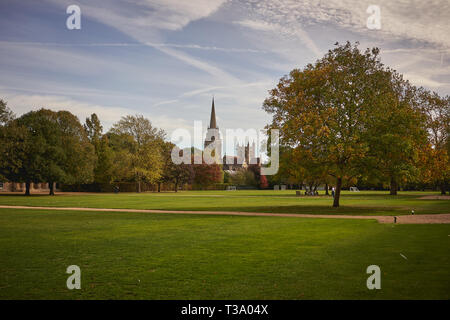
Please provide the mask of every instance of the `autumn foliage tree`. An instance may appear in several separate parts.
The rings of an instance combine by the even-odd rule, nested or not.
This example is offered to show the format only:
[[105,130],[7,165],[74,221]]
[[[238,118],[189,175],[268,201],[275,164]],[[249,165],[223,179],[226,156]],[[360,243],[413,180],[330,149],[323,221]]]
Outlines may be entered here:
[[223,182],[223,173],[222,169],[220,165],[215,163],[211,164],[208,164],[204,162],[200,164],[193,164],[194,178],[194,183],[202,188],[207,187],[215,183],[219,183]]
[[264,102],[263,109],[273,115],[272,123],[266,128],[280,129],[281,144],[299,149],[321,164],[335,180],[336,189],[333,206],[338,207],[343,180],[357,177],[363,173],[364,160],[369,154],[370,140],[369,142],[371,120],[379,118],[380,107],[387,102],[385,94],[391,90],[391,72],[385,69],[379,58],[379,50],[375,48],[361,53],[357,46],[348,43],[339,45],[313,64],[308,64],[303,70],[295,69],[280,80],[276,88],[270,91],[270,95]]
[[265,175],[261,175],[260,178],[260,189],[266,189],[270,186],[269,185],[268,181]]

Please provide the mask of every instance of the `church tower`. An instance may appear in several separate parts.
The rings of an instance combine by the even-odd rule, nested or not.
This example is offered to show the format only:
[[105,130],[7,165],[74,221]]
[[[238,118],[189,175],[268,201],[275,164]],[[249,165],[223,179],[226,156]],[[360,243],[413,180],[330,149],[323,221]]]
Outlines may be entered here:
[[[222,142],[219,133],[219,129],[217,125],[216,118],[215,109],[214,96],[212,100],[212,105],[210,118],[210,122],[209,126],[207,130],[204,146],[205,149],[209,146],[211,147],[208,148],[212,148],[216,149],[210,154],[214,157],[215,157],[218,163],[222,160]],[[209,145],[215,144],[212,146]]]

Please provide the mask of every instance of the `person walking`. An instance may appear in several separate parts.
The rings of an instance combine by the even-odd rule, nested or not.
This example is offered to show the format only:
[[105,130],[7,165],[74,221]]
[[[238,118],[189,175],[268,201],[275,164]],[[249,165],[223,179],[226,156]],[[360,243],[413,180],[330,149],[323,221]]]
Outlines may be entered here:
[[334,198],[335,194],[335,189],[333,185],[331,193],[333,198]]

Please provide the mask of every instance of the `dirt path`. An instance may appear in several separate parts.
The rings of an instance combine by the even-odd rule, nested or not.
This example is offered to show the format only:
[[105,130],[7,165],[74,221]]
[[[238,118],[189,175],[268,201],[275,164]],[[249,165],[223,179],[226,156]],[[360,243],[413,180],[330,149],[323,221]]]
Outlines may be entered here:
[[[186,211],[164,210],[138,209],[118,209],[96,208],[81,208],[59,207],[42,207],[20,206],[12,206],[0,205],[0,208],[13,209],[51,210],[76,211],[112,212],[124,212],[147,213],[159,213],[182,214],[224,215],[245,216],[268,216],[308,218],[321,218],[344,219],[374,219],[381,223],[394,223],[394,216],[366,216],[344,215],[299,214],[271,213],[240,212],[218,211]],[[450,214],[433,214],[431,215],[405,215],[397,216],[396,223],[403,224],[450,224]]]
[[450,195],[427,195],[429,196],[424,196],[419,198],[419,199],[430,200],[450,200]]

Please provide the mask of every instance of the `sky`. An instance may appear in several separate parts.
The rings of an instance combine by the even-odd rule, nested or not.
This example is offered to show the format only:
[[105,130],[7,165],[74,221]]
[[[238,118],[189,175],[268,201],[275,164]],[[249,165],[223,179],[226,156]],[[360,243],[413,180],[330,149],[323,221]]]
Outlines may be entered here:
[[[262,103],[281,78],[295,68],[301,68],[321,57],[338,42],[359,41],[362,50],[368,47],[380,47],[382,62],[400,72],[415,85],[422,86],[444,95],[450,95],[450,0],[417,1],[413,0],[218,0],[99,0],[0,0],[0,96],[17,115],[43,107],[55,110],[67,109],[78,116],[82,122],[92,113],[97,113],[106,130],[123,116],[130,114],[141,114],[151,120],[153,125],[163,129],[169,134],[180,128],[192,130],[195,121],[202,121],[205,127],[209,121],[211,100],[214,95],[218,127],[222,129],[250,129],[261,130],[271,119],[262,109]],[[69,5],[78,5],[81,11],[81,29],[69,30],[65,24],[70,15],[65,11]],[[367,28],[367,20],[373,13],[367,11],[370,4],[380,7],[380,29]]]

